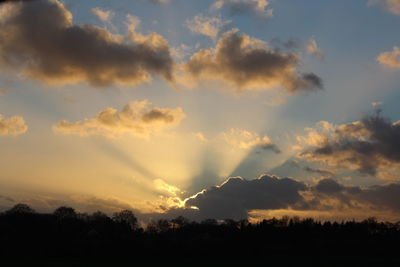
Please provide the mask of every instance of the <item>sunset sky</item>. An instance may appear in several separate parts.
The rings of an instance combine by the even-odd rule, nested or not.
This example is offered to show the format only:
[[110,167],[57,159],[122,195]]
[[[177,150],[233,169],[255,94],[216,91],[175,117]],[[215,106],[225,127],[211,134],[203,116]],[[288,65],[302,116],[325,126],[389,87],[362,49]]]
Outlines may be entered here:
[[0,209],[4,210],[20,202],[26,203],[39,211],[49,212],[62,205],[71,206],[82,212],[104,211],[109,213],[121,209],[132,209],[142,219],[183,215],[192,219],[216,218],[253,219],[285,215],[311,216],[323,219],[362,219],[372,215],[384,220],[400,220],[400,37],[397,33],[400,25],[400,0],[323,0],[317,1],[295,0],[84,0],[33,0],[29,1],[0,1],[0,16]]

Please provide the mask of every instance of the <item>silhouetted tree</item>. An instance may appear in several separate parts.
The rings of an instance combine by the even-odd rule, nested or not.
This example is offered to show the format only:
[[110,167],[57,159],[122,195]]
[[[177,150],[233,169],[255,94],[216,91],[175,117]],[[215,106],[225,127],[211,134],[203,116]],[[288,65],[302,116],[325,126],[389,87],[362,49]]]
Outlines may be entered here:
[[77,214],[75,210],[73,208],[69,207],[64,207],[64,206],[56,209],[53,213],[58,219],[75,219],[77,218]]
[[34,209],[33,209],[29,206],[26,204],[21,203],[17,204],[7,211],[6,212],[6,213],[11,214],[32,214],[36,213]]
[[138,221],[132,211],[126,210],[125,210],[118,212],[114,213],[112,218],[115,222],[127,225],[128,226],[133,230],[137,229],[138,225]]
[[206,225],[211,225],[213,226],[218,225],[218,221],[214,219],[206,219],[202,221],[201,224]]
[[211,257],[244,257],[245,259],[278,255],[280,257],[290,255],[302,257],[312,251],[324,257],[335,255],[346,258],[356,255],[363,257],[396,257],[400,238],[400,223],[379,222],[373,217],[360,222],[351,221],[343,222],[319,222],[310,218],[288,217],[267,219],[260,222],[250,223],[246,220],[237,221],[229,219],[221,222],[213,219],[206,220],[200,223],[192,222],[182,216],[169,220],[163,219],[149,222],[145,231],[137,230],[138,220],[131,211],[125,210],[114,213],[111,218],[103,212],[96,212],[90,215],[79,213],[68,207],[60,207],[51,214],[35,213],[28,205],[20,204],[6,212],[0,213],[0,256],[7,257],[24,255],[28,257],[84,257],[88,256],[103,257],[153,257],[157,255],[161,257],[175,255]]
[[180,216],[176,218],[171,220],[171,225],[173,229],[180,228],[181,228],[189,224],[189,220],[186,218],[182,216]]

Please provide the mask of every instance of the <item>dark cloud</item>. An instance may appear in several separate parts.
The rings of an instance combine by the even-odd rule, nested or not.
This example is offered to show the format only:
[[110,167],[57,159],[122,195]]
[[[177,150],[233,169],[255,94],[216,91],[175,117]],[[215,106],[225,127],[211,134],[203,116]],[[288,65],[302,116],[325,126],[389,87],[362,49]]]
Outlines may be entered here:
[[339,184],[339,183],[332,179],[324,179],[320,181],[319,181],[317,185],[315,187],[316,191],[323,193],[329,194],[341,192],[345,189],[345,187]]
[[392,167],[400,163],[400,122],[392,122],[377,115],[373,115],[356,122],[342,125],[336,127],[332,135],[321,136],[323,141],[318,143],[315,148],[309,149],[299,155],[309,160],[324,162],[333,166],[341,166],[358,170],[363,173],[374,175],[379,168]]
[[273,38],[270,42],[270,44],[278,50],[283,50],[281,49],[289,50],[293,51],[294,50],[300,49],[302,45],[300,41],[296,39],[282,40],[278,38]]
[[299,88],[295,89],[297,88],[294,89],[297,90],[307,88],[323,88],[323,83],[321,78],[315,74],[313,73],[306,73],[301,76],[304,84],[300,84],[296,86]]
[[211,6],[211,10],[219,10],[226,7],[231,15],[255,15],[265,19],[273,16],[273,9],[268,7],[270,2],[266,0],[218,0]]
[[10,3],[23,2],[30,2],[35,0],[0,0],[0,4],[10,2]]
[[312,189],[316,194],[317,199],[321,202],[323,199],[323,195],[329,198],[333,198],[339,200],[343,204],[356,206],[367,205],[377,210],[390,210],[394,212],[400,212],[400,184],[396,183],[393,183],[385,185],[377,185],[364,188],[356,186],[345,186],[332,179],[323,179],[315,186]]
[[331,170],[318,168],[313,168],[309,166],[306,166],[302,168],[304,169],[304,170],[308,172],[317,174],[325,176],[331,176],[335,174],[335,172]]
[[267,145],[263,145],[259,147],[264,150],[269,150],[274,152],[278,154],[282,153],[281,152],[281,151],[277,145],[275,144],[265,144]]
[[0,62],[2,69],[17,70],[34,79],[60,84],[85,81],[94,86],[107,86],[114,83],[134,85],[140,83],[150,81],[152,74],[157,74],[171,82],[174,63],[167,42],[160,36],[154,33],[147,36],[136,33],[134,25],[129,26],[129,35],[125,37],[114,35],[105,29],[91,25],[74,25],[72,15],[59,0],[43,0],[24,2],[18,2],[2,5],[0,9]]
[[220,186],[212,187],[201,192],[189,199],[185,203],[187,207],[195,207],[199,209],[199,217],[204,218],[227,219],[225,218],[240,219],[247,218],[248,211],[256,209],[285,209],[291,206],[298,205],[303,201],[303,197],[300,195],[300,191],[307,189],[304,184],[289,178],[280,179],[275,176],[264,175],[259,178],[254,180],[248,180],[238,177],[230,178]]
[[328,212],[332,214],[351,216],[352,212],[365,212],[366,216],[372,216],[381,212],[386,212],[392,218],[400,214],[400,184],[378,185],[364,188],[344,185],[333,179],[329,178],[322,179],[316,183],[308,185],[290,178],[279,178],[275,176],[264,175],[257,179],[249,180],[238,177],[230,178],[219,186],[215,186],[204,190],[187,199],[184,208],[173,208],[166,211],[161,217],[172,218],[182,215],[193,220],[201,221],[208,218],[223,219],[242,219],[247,218],[251,212],[256,210],[273,212],[279,210],[287,210],[291,212],[307,212],[311,214],[315,212]]
[[284,87],[291,93],[296,93],[302,91],[309,91],[321,89],[323,85],[322,81],[319,77],[312,73],[300,74],[297,69],[301,63],[299,55],[295,53],[282,53],[276,49],[270,48],[263,41],[255,39],[247,35],[238,33],[237,30],[231,30],[222,35],[215,48],[211,49],[203,49],[194,54],[185,65],[185,69],[190,75],[191,80],[197,82],[201,80],[212,80],[221,81],[228,85],[241,91],[267,89],[275,87]]
[[158,4],[164,4],[169,2],[169,0],[147,0],[147,1]]
[[359,195],[360,200],[366,201],[373,205],[377,208],[390,209],[400,212],[400,184],[396,184],[392,183],[393,184],[372,186],[366,190],[361,191],[360,196]]

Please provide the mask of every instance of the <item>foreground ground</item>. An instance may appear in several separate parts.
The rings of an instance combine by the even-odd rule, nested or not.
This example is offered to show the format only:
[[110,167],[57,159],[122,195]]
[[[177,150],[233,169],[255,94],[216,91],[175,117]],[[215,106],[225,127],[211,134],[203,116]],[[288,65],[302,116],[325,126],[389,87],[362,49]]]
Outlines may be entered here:
[[239,260],[219,259],[203,259],[199,258],[187,259],[172,259],[146,260],[102,259],[23,259],[4,259],[0,260],[0,266],[9,267],[66,267],[101,267],[105,266],[120,267],[141,266],[145,267],[160,266],[167,267],[171,266],[178,267],[187,267],[208,266],[212,267],[237,266],[299,266],[344,267],[348,266],[355,267],[374,266],[378,267],[387,266],[400,266],[400,257],[396,258],[335,258],[312,258],[311,255],[307,258],[298,259],[287,257],[283,257],[272,259],[243,259]]

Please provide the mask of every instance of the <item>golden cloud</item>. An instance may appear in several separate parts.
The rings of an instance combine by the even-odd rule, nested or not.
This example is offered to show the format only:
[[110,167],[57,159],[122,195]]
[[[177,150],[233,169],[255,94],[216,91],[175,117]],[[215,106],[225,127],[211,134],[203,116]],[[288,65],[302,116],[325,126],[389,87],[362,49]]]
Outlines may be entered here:
[[65,120],[59,122],[53,126],[53,130],[57,133],[68,135],[87,136],[98,135],[112,138],[124,134],[131,134],[137,137],[148,138],[150,135],[158,133],[164,130],[178,125],[186,116],[181,108],[170,109],[166,108],[151,107],[151,103],[145,100],[143,101],[132,102],[128,104],[120,111],[113,108],[107,108],[98,113],[94,118],[84,120],[72,123]]
[[377,60],[380,64],[391,68],[400,68],[400,47],[395,46],[392,51],[386,52],[384,52],[379,55],[378,54]]
[[249,149],[253,148],[258,147],[265,149],[270,149],[278,153],[280,152],[277,146],[274,144],[272,142],[268,136],[260,136],[256,133],[244,130],[238,129],[230,129],[229,131],[221,134],[222,138],[230,145],[240,149]]
[[28,127],[25,122],[25,121],[22,117],[18,116],[14,116],[10,118],[5,118],[4,116],[0,115],[0,136],[8,136],[6,135],[17,136],[26,133],[28,129]]
[[311,148],[307,148],[298,156],[309,160],[323,163],[337,167],[345,167],[354,170],[373,175],[380,169],[394,168],[400,164],[400,122],[392,122],[380,117],[378,112],[376,115],[368,116],[359,121],[341,125],[335,126],[327,122],[320,123],[319,129],[308,129],[308,135],[305,137],[298,137],[298,141],[305,146],[311,146]]

